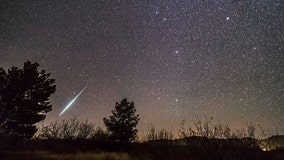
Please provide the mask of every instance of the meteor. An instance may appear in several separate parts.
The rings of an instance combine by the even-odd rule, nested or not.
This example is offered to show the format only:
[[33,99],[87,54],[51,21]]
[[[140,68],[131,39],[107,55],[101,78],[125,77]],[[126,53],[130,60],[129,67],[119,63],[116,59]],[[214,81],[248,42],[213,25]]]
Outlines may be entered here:
[[86,87],[82,90],[81,91],[70,103],[69,103],[59,115],[60,116],[71,106],[82,93],[87,87]]

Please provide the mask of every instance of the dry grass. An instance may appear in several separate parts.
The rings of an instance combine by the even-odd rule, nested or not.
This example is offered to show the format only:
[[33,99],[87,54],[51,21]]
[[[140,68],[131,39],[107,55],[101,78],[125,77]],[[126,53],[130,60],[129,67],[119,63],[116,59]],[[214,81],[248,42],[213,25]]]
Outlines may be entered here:
[[59,154],[42,151],[38,151],[36,152],[6,152],[0,156],[0,159],[19,160],[25,159],[34,160],[131,160],[130,156],[126,153],[108,152],[98,152],[100,153],[92,152],[85,152],[71,153],[65,154],[67,153],[62,154]]

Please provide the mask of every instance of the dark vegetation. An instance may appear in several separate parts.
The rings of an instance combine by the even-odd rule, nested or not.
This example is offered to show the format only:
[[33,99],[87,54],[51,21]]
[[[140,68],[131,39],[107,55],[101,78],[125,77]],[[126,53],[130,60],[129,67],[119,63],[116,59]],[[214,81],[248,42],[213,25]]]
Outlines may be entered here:
[[122,142],[127,142],[135,140],[137,137],[138,130],[136,128],[137,125],[139,120],[139,115],[135,115],[136,111],[135,107],[134,106],[134,102],[128,102],[126,98],[119,103],[117,102],[116,101],[115,108],[112,112],[112,115],[108,118],[104,118],[103,120],[105,125],[107,129],[110,133],[109,138],[115,141]]
[[[109,132],[95,127],[87,121],[80,121],[77,117],[67,120],[57,121],[41,128],[34,138],[28,140],[10,136],[6,137],[2,136],[0,140],[2,145],[0,147],[0,159],[22,159],[22,155],[28,159],[42,159],[46,160],[69,159],[93,159],[117,159],[152,160],[164,159],[166,160],[179,159],[191,159],[195,160],[208,159],[216,160],[223,159],[257,159],[261,160],[272,159],[279,159],[283,158],[283,153],[279,150],[275,150],[268,152],[262,151],[260,147],[260,140],[248,137],[235,137],[234,133],[230,133],[229,138],[223,138],[200,136],[197,135],[205,134],[206,122],[201,122],[199,127],[201,127],[200,134],[195,127],[191,129],[195,131],[195,135],[183,137],[182,133],[186,132],[190,129],[179,129],[180,136],[174,140],[172,133],[163,129],[159,130],[152,126],[144,137],[138,142],[116,142],[109,138]],[[281,138],[281,136],[274,136],[261,141],[269,142],[272,146],[277,146],[278,140],[276,142],[275,138]],[[212,132],[212,126],[207,131]],[[222,129],[220,135],[224,134]],[[250,129],[245,129],[246,132]]]
[[18,67],[13,67],[6,72],[3,68],[0,68],[0,134],[12,135],[24,138],[30,138],[36,133],[37,129],[35,123],[45,119],[47,111],[48,112],[52,110],[49,100],[49,98],[55,91],[55,80],[49,78],[50,74],[46,73],[45,70],[38,71],[39,64],[26,61],[22,69],[16,68]]
[[[255,136],[256,127],[252,124],[248,124],[247,129],[232,131],[228,124],[214,124],[211,117],[203,122],[198,118],[193,122],[193,126],[187,125],[183,120],[178,130],[178,137],[174,137],[173,133],[169,132],[165,129],[158,129],[154,126],[151,126],[143,137],[138,138],[138,131],[136,128],[139,120],[139,116],[136,112],[133,102],[128,102],[127,99],[117,102],[111,116],[103,119],[106,130],[95,126],[87,120],[82,121],[77,117],[53,122],[47,125],[36,128],[36,123],[44,119],[46,115],[51,109],[49,98],[55,91],[54,79],[50,79],[48,74],[43,71],[38,71],[38,63],[25,62],[23,69],[13,67],[6,72],[4,69],[0,68],[0,159],[18,160],[23,159],[58,160],[73,159],[104,160],[109,159],[132,160],[178,160],[208,160],[206,159],[217,160],[230,159],[234,160],[259,159],[257,160],[276,159],[283,159],[284,136],[267,136],[262,128],[261,131],[263,140]],[[269,151],[264,153],[263,149]]]

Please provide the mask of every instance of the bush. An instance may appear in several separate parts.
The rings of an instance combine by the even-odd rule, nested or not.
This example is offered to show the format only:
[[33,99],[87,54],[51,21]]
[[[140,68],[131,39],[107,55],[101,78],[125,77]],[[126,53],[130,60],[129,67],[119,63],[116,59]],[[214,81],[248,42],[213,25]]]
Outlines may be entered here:
[[51,123],[46,126],[43,126],[39,131],[36,136],[36,138],[45,139],[63,139],[68,140],[87,139],[96,139],[103,138],[107,137],[107,133],[100,128],[95,129],[94,125],[89,122],[87,121],[89,120],[81,121],[77,119],[79,118],[76,117],[69,119],[64,119],[60,121],[56,121]]
[[156,130],[155,126],[152,125],[148,130],[144,138],[145,141],[151,141],[166,140],[171,140],[173,139],[173,135],[172,132],[169,132],[165,129],[164,128],[160,130]]

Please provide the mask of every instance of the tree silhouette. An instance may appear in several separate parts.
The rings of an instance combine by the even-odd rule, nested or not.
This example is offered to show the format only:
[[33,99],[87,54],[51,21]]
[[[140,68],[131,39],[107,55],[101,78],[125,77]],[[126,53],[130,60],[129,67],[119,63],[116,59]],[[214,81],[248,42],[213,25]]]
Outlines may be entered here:
[[114,111],[112,109],[112,114],[108,119],[106,118],[103,119],[105,125],[107,129],[110,133],[110,139],[115,141],[124,142],[128,142],[136,139],[138,130],[136,128],[137,125],[139,120],[139,116],[137,113],[135,116],[136,110],[134,106],[134,102],[128,102],[126,98],[119,102],[121,103],[116,102]]
[[6,109],[6,105],[2,102],[3,92],[4,94],[5,89],[7,86],[7,74],[3,68],[0,68],[0,127],[4,120],[4,113]]
[[35,123],[36,123],[46,118],[46,113],[52,110],[49,98],[54,93],[56,88],[55,84],[55,80],[49,78],[50,74],[45,72],[45,70],[38,71],[39,64],[26,61],[22,69],[16,68],[18,67],[13,67],[6,73],[4,69],[0,67],[0,134],[18,136],[22,138],[31,138],[37,130]]

